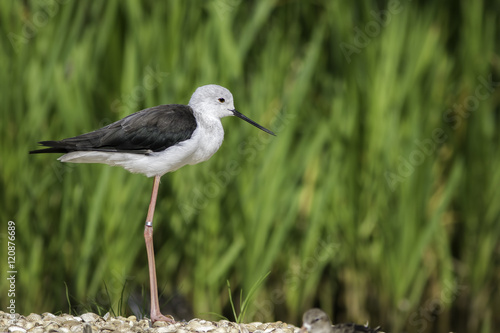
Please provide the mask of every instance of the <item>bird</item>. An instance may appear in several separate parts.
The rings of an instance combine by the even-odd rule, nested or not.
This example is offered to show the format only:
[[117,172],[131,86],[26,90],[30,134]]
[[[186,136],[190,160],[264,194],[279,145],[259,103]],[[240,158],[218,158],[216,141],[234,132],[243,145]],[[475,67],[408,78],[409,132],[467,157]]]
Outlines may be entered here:
[[139,173],[154,178],[153,187],[145,224],[144,235],[148,259],[151,301],[150,318],[152,322],[159,321],[175,323],[174,317],[161,314],[158,297],[155,261],[153,245],[153,220],[160,180],[163,175],[187,165],[197,164],[207,160],[215,154],[223,142],[224,134],[221,118],[235,116],[272,135],[277,135],[235,110],[233,96],[229,90],[219,85],[210,84],[196,88],[187,105],[175,104],[161,105],[145,109],[131,114],[122,119],[94,131],[57,141],[42,141],[38,142],[44,149],[32,150],[29,154],[52,153],[64,153],[58,158],[61,162],[78,163],[99,163],[122,167],[132,173]]
[[305,312],[303,316],[303,324],[300,330],[301,333],[384,333],[380,331],[380,327],[372,328],[368,327],[368,325],[360,325],[352,323],[349,323],[333,325],[332,324],[327,314],[322,310],[318,308],[314,308]]

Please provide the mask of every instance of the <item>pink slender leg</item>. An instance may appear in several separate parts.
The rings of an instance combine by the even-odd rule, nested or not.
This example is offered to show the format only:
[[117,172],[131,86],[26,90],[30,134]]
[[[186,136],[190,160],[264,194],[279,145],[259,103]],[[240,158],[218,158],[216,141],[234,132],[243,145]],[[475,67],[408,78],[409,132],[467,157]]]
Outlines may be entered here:
[[175,323],[175,320],[170,316],[165,316],[161,314],[159,304],[157,284],[155,264],[153,241],[153,219],[159,185],[161,176],[155,176],[151,199],[149,207],[145,226],[144,235],[146,245],[148,260],[150,283],[151,307],[150,317],[153,323],[156,321],[165,321],[171,323]]

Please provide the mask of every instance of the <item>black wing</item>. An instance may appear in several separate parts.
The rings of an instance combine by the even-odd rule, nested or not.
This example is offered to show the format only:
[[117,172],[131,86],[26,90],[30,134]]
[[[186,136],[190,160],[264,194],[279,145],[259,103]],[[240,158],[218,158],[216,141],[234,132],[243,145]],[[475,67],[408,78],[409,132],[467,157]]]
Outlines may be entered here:
[[136,112],[116,122],[95,131],[59,141],[42,141],[38,144],[52,148],[30,151],[30,154],[39,153],[65,153],[77,151],[91,151],[124,152],[142,154],[161,151],[182,141],[189,139],[197,126],[191,107],[184,105],[170,104],[168,105],[161,105]]
[[365,326],[352,323],[349,323],[345,324],[341,324],[333,325],[332,328],[332,332],[335,333],[378,333],[376,332],[382,333],[384,333],[380,331],[380,326],[372,329],[366,325]]

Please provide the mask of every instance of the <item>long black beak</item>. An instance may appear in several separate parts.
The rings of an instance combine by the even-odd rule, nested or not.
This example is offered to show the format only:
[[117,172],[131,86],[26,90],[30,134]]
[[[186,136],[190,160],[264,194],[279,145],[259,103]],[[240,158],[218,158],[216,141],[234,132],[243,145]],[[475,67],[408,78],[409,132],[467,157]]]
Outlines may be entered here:
[[271,135],[276,136],[276,134],[275,134],[271,131],[258,124],[241,113],[234,109],[233,110],[229,110],[233,112],[234,116],[235,116],[243,120],[264,131]]

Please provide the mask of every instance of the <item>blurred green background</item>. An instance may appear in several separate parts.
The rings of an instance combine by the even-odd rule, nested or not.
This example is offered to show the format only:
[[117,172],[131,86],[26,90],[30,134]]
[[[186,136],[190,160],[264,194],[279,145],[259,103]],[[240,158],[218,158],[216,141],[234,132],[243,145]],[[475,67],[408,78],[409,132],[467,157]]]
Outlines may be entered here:
[[[163,308],[180,319],[195,317],[217,320],[211,312],[232,318],[227,285],[229,279],[236,304],[266,272],[271,272],[252,299],[245,321],[286,321],[300,326],[302,312],[315,305],[325,309],[335,322],[367,322],[391,332],[493,332],[500,324],[500,156],[499,151],[500,57],[499,1],[260,1],[223,0],[201,1],[3,1],[0,5],[0,79],[1,261],[2,277],[7,273],[7,221],[16,223],[16,311],[24,315],[37,312],[73,312],[106,311],[110,308],[120,314],[148,313],[148,274],[143,228],[153,180],[104,165],[74,165],[57,162],[58,155],[27,155],[42,140],[62,139],[96,129],[143,108],[170,103],[186,104],[196,87],[213,82],[231,89],[238,110],[278,134],[274,138],[235,118],[222,120],[226,130],[225,143],[210,161],[163,176],[155,218],[155,243],[158,279]],[[3,277],[0,283],[0,305],[4,311],[9,300],[7,280]]]

